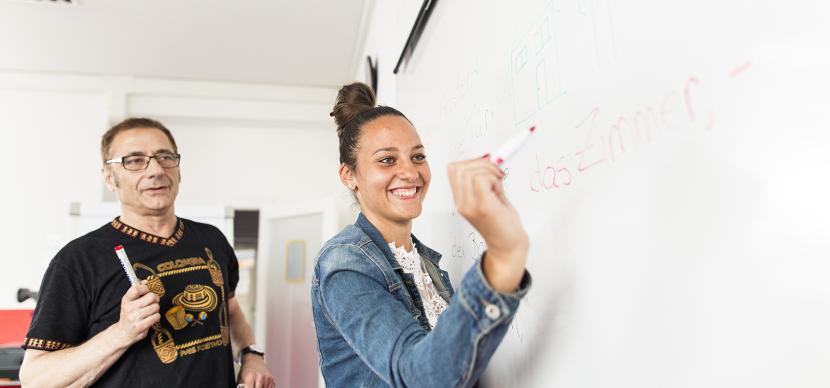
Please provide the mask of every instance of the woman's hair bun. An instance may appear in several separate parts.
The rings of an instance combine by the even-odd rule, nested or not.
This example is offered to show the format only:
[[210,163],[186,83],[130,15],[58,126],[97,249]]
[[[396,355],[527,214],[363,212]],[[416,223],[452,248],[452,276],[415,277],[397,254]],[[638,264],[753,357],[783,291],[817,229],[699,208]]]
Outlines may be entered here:
[[357,82],[343,86],[339,91],[333,110],[329,115],[334,117],[337,125],[337,133],[339,141],[340,161],[354,171],[357,167],[357,154],[362,128],[365,124],[384,116],[397,116],[409,121],[402,113],[393,107],[385,106],[376,106],[376,95],[372,88],[363,83]]
[[375,94],[371,87],[361,82],[356,82],[344,86],[340,89],[334,106],[330,116],[333,116],[338,127],[338,134],[344,126],[360,114],[374,108],[376,99]]

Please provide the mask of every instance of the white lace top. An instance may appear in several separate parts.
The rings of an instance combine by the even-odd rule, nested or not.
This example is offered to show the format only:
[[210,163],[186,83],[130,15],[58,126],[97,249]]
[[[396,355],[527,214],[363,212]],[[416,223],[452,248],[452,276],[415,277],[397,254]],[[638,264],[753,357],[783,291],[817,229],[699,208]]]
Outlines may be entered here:
[[406,251],[404,247],[396,247],[394,243],[388,243],[389,246],[395,258],[401,266],[404,272],[412,275],[417,289],[422,301],[423,307],[427,317],[430,328],[434,328],[438,318],[443,311],[447,308],[447,302],[441,297],[432,281],[430,276],[425,267],[414,243],[413,242],[411,251]]

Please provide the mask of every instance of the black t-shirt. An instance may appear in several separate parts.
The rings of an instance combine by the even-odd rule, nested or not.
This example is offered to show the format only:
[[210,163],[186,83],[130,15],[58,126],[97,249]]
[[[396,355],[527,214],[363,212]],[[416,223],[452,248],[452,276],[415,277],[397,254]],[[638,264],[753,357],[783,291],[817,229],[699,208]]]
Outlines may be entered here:
[[79,345],[119,321],[121,299],[131,285],[114,251],[114,246],[123,245],[139,279],[147,279],[151,290],[160,295],[160,324],[149,331],[147,337],[131,346],[98,380],[94,386],[110,387],[235,387],[227,304],[238,282],[238,263],[232,248],[222,233],[213,226],[179,218],[175,233],[167,238],[146,234],[116,220],[66,245],[51,262],[44,276],[31,325],[24,343],[23,348],[53,351]]

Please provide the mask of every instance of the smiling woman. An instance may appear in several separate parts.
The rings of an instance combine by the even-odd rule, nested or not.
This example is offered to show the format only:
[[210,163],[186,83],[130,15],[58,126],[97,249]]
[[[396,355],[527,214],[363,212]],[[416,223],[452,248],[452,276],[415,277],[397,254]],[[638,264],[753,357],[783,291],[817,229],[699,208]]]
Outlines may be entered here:
[[521,299],[529,289],[530,277],[524,268],[529,241],[515,210],[504,195],[501,179],[505,175],[485,158],[454,163],[448,167],[454,197],[459,213],[481,232],[489,249],[465,276],[456,294],[448,276],[438,265],[441,255],[420,242],[411,232],[413,219],[420,215],[431,177],[425,148],[415,128],[402,112],[390,107],[376,106],[373,90],[361,82],[341,87],[333,112],[340,141],[340,180],[353,192],[361,210],[358,220],[325,244],[318,255],[312,282],[312,303],[323,375],[328,386],[469,386],[475,383],[506,332]]

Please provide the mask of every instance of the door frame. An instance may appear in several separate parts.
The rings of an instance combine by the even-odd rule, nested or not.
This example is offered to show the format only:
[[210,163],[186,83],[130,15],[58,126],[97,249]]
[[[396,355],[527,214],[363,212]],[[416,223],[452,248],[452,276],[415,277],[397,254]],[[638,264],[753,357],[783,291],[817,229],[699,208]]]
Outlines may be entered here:
[[[255,328],[255,335],[259,343],[267,343],[267,324],[266,320],[267,305],[266,300],[267,274],[277,269],[272,267],[276,263],[270,263],[268,259],[271,255],[270,248],[271,242],[271,221],[276,219],[315,214],[322,214],[322,228],[321,233],[322,241],[326,241],[337,232],[338,227],[336,202],[333,197],[319,199],[303,201],[287,205],[270,205],[260,208],[259,227],[259,236],[257,248],[256,291],[257,295],[254,314]],[[317,247],[307,247],[309,253],[315,255]]]

